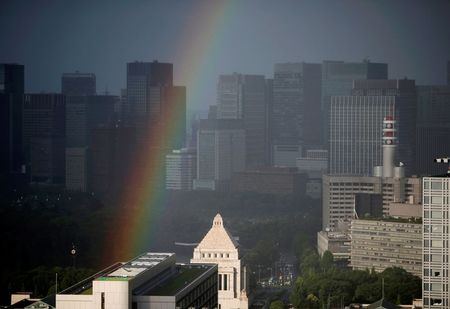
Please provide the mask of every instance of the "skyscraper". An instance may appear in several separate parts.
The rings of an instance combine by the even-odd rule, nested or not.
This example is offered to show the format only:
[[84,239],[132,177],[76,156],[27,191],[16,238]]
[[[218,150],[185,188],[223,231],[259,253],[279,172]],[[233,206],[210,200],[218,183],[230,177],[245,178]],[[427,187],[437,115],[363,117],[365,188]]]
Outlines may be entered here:
[[450,85],[450,61],[448,61],[447,64],[447,85]]
[[1,146],[0,155],[0,174],[6,175],[12,172],[19,172],[23,163],[22,136],[22,111],[24,87],[24,66],[17,64],[0,64],[0,142]]
[[450,255],[448,241],[449,235],[448,220],[450,208],[449,198],[450,192],[450,174],[445,174],[441,176],[423,178],[423,279],[422,293],[423,303],[423,308],[449,308],[450,304],[450,296],[447,288],[449,280],[449,263],[448,256]]
[[63,73],[61,80],[61,93],[67,96],[72,95],[78,96],[83,95],[96,95],[96,78],[95,74],[91,73],[81,73],[77,71],[74,73]]
[[178,126],[175,136],[180,137],[170,145],[165,146],[170,150],[174,148],[181,148],[184,144],[185,140],[186,120],[186,88],[182,86],[173,86],[173,65],[170,63],[162,63],[154,61],[150,63],[146,62],[133,62],[127,64],[127,97],[126,104],[123,108],[125,122],[136,127],[137,140],[139,144],[148,144],[153,145],[154,141],[149,141],[149,132],[155,133],[167,124],[169,113],[176,111],[181,115],[174,125]]
[[61,94],[26,94],[24,98],[23,117],[23,132],[25,155],[31,174],[31,181],[36,182],[54,184],[64,184],[65,176],[65,96]]
[[388,79],[388,65],[383,63],[373,63],[365,59],[364,61],[359,63],[338,61],[323,61],[322,66],[321,101],[323,136],[324,145],[328,143],[329,125],[329,110],[332,96],[344,96],[351,95],[354,80],[371,79]]
[[415,80],[403,79],[399,80],[355,80],[352,92],[353,95],[362,96],[395,96],[394,112],[397,125],[397,130],[396,134],[398,146],[397,154],[404,166],[406,175],[410,175],[415,174],[416,126],[417,95],[416,91]]
[[261,75],[244,75],[235,73],[231,75],[220,75],[217,90],[217,119],[242,119],[246,137],[246,166],[249,167],[263,166],[267,164],[268,160],[268,148],[267,119],[268,109],[266,95],[265,77]]
[[200,127],[198,132],[197,147],[197,177],[194,181],[194,189],[219,190],[224,190],[228,189],[229,183],[234,172],[238,172],[245,169],[245,132],[243,128],[241,120],[227,119],[223,119],[211,120],[200,120]]
[[381,165],[382,159],[382,125],[384,117],[392,114],[395,109],[395,96],[333,96],[331,99],[330,118],[329,149],[329,174],[336,175],[371,176],[375,166]]
[[173,86],[173,65],[170,63],[162,63],[156,61],[152,62],[135,62],[127,63],[127,100],[125,108],[125,112],[129,121],[143,121],[149,118],[153,118],[158,115],[154,115],[159,109],[160,104],[159,87],[164,86]]
[[[66,170],[66,188],[72,190],[79,190],[79,188],[88,189],[87,180],[88,175],[85,169],[81,168],[72,168],[77,166],[84,167],[90,165],[87,158],[90,158],[90,152],[92,145],[94,130],[99,126],[108,126],[113,124],[115,119],[114,107],[119,97],[108,95],[70,95],[66,97],[66,119],[65,123],[66,127],[66,164],[68,168]],[[88,172],[93,172],[91,167]],[[71,180],[75,181],[72,184]]]
[[272,127],[272,158],[274,166],[285,166],[296,167],[296,158],[302,156],[302,147],[319,142],[316,137],[321,135],[313,132],[316,128],[320,128],[316,123],[320,123],[319,115],[320,103],[320,64],[296,63],[283,63],[279,64],[275,64],[274,70],[273,91],[272,119],[271,123]]
[[416,165],[416,173],[426,176],[440,174],[446,170],[442,165],[434,164],[433,159],[437,157],[445,156],[450,154],[450,122],[450,86],[417,86],[418,101],[417,120]]

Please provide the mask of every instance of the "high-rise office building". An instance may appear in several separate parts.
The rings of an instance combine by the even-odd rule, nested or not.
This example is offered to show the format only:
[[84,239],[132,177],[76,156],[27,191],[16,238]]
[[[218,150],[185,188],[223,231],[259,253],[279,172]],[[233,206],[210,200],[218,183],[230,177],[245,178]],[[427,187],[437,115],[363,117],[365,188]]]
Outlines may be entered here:
[[329,110],[332,96],[347,96],[352,94],[353,80],[372,79],[388,79],[388,65],[383,63],[374,63],[366,60],[360,63],[337,61],[324,61],[322,64],[321,102],[323,134],[323,143],[328,145],[329,123]]
[[[152,135],[155,136],[165,125],[177,125],[177,131],[173,136],[179,137],[171,143],[163,146],[166,152],[176,148],[182,148],[185,142],[186,120],[186,88],[182,86],[173,86],[173,65],[170,63],[160,63],[155,61],[150,63],[146,62],[133,62],[127,64],[127,96],[126,105],[122,107],[125,115],[125,122],[136,127],[136,132],[139,145],[155,145],[153,141],[148,140]],[[175,120],[170,117],[175,111],[180,116]],[[167,121],[173,122],[168,124]]]
[[329,175],[336,175],[370,176],[373,172],[373,167],[381,165],[382,159],[382,125],[384,117],[391,115],[395,110],[395,96],[334,96],[331,98],[330,115],[329,152]]
[[67,147],[88,147],[90,143],[90,136],[92,131],[99,125],[107,125],[113,123],[115,119],[114,107],[118,98],[116,96],[108,95],[80,96],[75,96],[71,95],[66,97],[66,143]]
[[88,171],[87,167],[88,163],[88,149],[85,147],[70,147],[65,149],[65,187],[67,190],[74,191],[86,192],[88,188],[87,179]]
[[170,63],[162,63],[156,61],[152,62],[135,62],[127,63],[127,100],[125,110],[128,119],[132,121],[139,120],[144,120],[148,117],[152,119],[160,115],[153,115],[158,112],[160,103],[159,96],[159,91],[158,87],[173,85],[173,65]]
[[227,119],[223,119],[209,120],[201,120],[198,133],[197,146],[197,177],[194,181],[194,189],[217,190],[224,190],[228,189],[231,178],[234,172],[238,172],[245,169],[245,132],[243,128],[241,120]]
[[23,163],[22,120],[22,111],[24,87],[24,66],[17,64],[0,64],[0,143],[2,146],[0,152],[0,175],[7,175],[11,173],[20,171]]
[[[402,216],[417,213],[422,194],[420,177],[405,177],[404,166],[395,166],[394,159],[397,148],[396,142],[397,138],[396,133],[397,123],[393,116],[386,116],[383,121],[383,129],[378,138],[382,141],[383,166],[373,166],[373,176],[357,176],[323,175],[323,199],[322,218],[323,230],[318,235],[318,244],[319,252],[338,250],[336,253],[345,260],[350,257],[350,244],[349,223],[360,216],[387,217],[392,216],[394,212]],[[332,244],[333,248],[324,247]],[[376,97],[364,97],[368,98],[378,98]]]
[[266,95],[266,82],[264,76],[260,75],[244,75],[235,73],[231,75],[220,75],[217,90],[217,119],[242,119],[243,124],[246,136],[246,166],[250,167],[265,166],[268,162],[268,156],[267,119],[268,109]]
[[[108,126],[113,124],[116,116],[114,111],[116,102],[119,98],[109,95],[68,95],[66,99],[66,166],[69,167],[66,171],[66,189],[77,190],[80,186],[80,182],[86,185],[80,187],[86,189],[90,186],[87,185],[89,176],[83,168],[69,168],[76,166],[90,166],[89,160],[94,131],[99,126]],[[89,172],[93,172],[90,167]]]
[[196,177],[197,167],[196,169],[197,160],[196,149],[183,148],[179,150],[173,150],[172,153],[166,155],[166,189],[171,190],[176,190],[191,191],[193,188],[193,182]]
[[437,157],[447,156],[450,152],[450,120],[450,86],[417,86],[418,101],[417,118],[416,165],[416,172],[421,175],[427,176],[441,174],[446,171],[444,166],[433,163],[433,159]]
[[78,96],[89,95],[91,96],[96,94],[96,78],[95,74],[91,73],[81,73],[77,71],[74,73],[63,73],[61,79],[61,93],[67,96],[71,96],[73,95]]
[[397,154],[404,166],[406,175],[410,175],[415,174],[416,128],[417,96],[415,82],[414,80],[403,79],[399,80],[355,80],[353,85],[352,94],[358,96],[394,96],[395,100],[394,113],[397,124],[397,130],[396,134],[397,140]]
[[65,176],[65,96],[61,94],[27,94],[24,96],[23,115],[23,137],[24,141],[25,157],[30,170],[32,182],[37,182],[53,184],[64,184]]
[[272,137],[271,148],[273,165],[278,166],[286,166],[295,167],[295,162],[296,158],[301,156],[302,152],[302,147],[312,144],[320,143],[320,125],[320,98],[321,64],[295,63],[282,63],[280,64],[275,64],[274,71],[272,113],[271,125]]
[[450,61],[448,61],[447,64],[447,85],[449,85],[450,87]]
[[449,279],[449,237],[449,225],[448,221],[450,210],[450,204],[449,200],[450,190],[450,174],[445,174],[441,176],[423,178],[423,267],[422,288],[423,308],[449,308],[450,304],[450,297],[448,289]]

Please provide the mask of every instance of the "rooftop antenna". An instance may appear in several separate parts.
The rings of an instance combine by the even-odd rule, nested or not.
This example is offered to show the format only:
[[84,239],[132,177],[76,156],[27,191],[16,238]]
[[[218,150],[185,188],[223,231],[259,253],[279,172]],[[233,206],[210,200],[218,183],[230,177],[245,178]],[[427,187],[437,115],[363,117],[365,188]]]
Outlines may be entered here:
[[450,157],[444,157],[440,158],[436,158],[435,157],[434,162],[438,163],[442,163],[449,164],[448,166],[447,173],[448,174],[450,175]]

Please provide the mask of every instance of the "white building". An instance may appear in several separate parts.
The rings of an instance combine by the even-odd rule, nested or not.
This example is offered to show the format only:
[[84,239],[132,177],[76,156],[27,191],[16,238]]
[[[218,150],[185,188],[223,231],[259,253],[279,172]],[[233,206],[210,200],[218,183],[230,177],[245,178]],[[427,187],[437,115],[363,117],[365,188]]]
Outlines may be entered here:
[[213,120],[209,119],[200,121],[200,127],[198,132],[197,147],[197,177],[194,181],[194,189],[205,190],[227,190],[233,173],[245,170],[246,151],[245,140],[245,132],[242,126],[242,121],[238,120],[228,119]]
[[193,181],[196,175],[196,163],[197,158],[195,149],[184,148],[179,150],[173,150],[172,153],[166,155],[166,189],[171,190],[179,190],[188,191],[192,190],[193,186]]
[[351,249],[350,266],[355,270],[373,269],[378,272],[382,272],[389,267],[399,267],[403,268],[410,273],[422,277],[422,224],[410,222],[407,220],[365,220],[357,219],[352,221],[350,237],[351,241]]
[[423,178],[423,275],[423,285],[422,289],[423,293],[423,308],[450,308],[449,281],[449,254],[450,256],[449,242],[450,186],[450,174],[439,177],[427,177]]
[[190,263],[214,263],[218,264],[218,299],[219,309],[248,309],[247,286],[248,279],[247,277],[245,267],[242,267],[238,249],[238,244],[231,234],[225,229],[221,215],[217,214],[213,220],[213,224],[211,228],[199,244],[194,250],[193,257]]
[[126,263],[117,263],[72,286],[56,295],[56,308],[61,309],[146,309],[217,308],[217,265],[193,265],[175,264],[175,253],[151,253],[147,252]]

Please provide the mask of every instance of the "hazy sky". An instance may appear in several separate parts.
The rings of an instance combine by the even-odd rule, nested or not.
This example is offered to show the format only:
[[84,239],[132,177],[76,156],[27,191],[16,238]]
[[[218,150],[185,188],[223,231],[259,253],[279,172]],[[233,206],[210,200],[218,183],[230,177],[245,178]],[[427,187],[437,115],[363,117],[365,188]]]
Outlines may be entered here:
[[98,92],[103,92],[107,86],[109,91],[116,94],[125,87],[126,63],[133,60],[173,62],[176,84],[187,85],[189,107],[204,107],[215,102],[215,91],[218,74],[235,72],[273,75],[273,64],[277,62],[319,62],[326,60],[360,61],[367,57],[374,62],[388,62],[390,78],[415,78],[418,84],[444,84],[446,63],[450,58],[450,0],[414,1],[375,0],[283,1],[215,1],[163,0],[159,1],[141,0],[75,0],[0,0],[0,62],[16,62],[26,65],[26,92],[60,91],[60,76],[62,72],[80,71],[96,73]]

